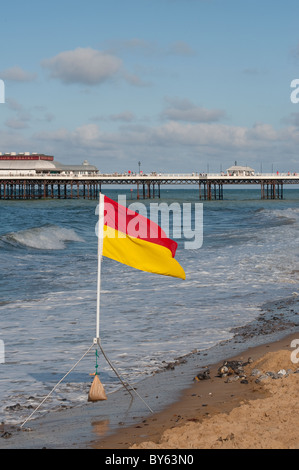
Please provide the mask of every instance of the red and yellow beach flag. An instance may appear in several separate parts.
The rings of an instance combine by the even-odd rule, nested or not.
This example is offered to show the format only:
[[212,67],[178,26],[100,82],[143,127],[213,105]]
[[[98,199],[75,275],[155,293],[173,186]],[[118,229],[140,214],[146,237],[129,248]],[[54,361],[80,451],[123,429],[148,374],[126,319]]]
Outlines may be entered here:
[[99,224],[98,237],[102,239],[101,254],[107,257],[140,270],[185,279],[185,273],[182,267],[174,258],[177,247],[177,243],[167,237],[161,227],[144,216],[121,205],[106,196],[101,194],[100,198],[99,213]]

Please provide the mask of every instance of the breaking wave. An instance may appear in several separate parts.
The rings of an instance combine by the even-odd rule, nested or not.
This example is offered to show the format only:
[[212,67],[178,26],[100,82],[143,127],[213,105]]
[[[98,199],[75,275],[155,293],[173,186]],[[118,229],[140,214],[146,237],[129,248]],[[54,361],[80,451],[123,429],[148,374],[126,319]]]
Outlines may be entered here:
[[38,250],[61,250],[65,248],[67,242],[85,242],[82,238],[77,235],[73,229],[68,229],[53,225],[44,225],[44,226],[23,230],[6,234],[0,237],[1,244],[7,244],[13,247],[18,247],[18,246],[30,248]]
[[269,221],[271,225],[289,225],[296,224],[299,220],[299,208],[273,209],[268,209],[260,208],[254,212],[259,215],[265,219],[265,222],[269,223]]

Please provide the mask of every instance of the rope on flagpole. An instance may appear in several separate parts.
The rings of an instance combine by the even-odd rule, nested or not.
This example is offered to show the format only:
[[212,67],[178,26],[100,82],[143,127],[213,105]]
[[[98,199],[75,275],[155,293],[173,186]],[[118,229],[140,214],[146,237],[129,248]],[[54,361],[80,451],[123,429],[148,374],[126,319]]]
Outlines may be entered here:
[[133,396],[129,388],[127,387],[129,386],[133,392],[137,395],[146,406],[149,410],[151,413],[155,413],[145,401],[131,384],[127,381],[127,385],[121,377],[119,373],[113,365],[109,359],[104,351],[100,342],[98,338],[98,344],[103,355],[107,362],[115,373],[121,382],[124,387],[128,392],[131,396]]
[[[23,428],[26,423],[31,420],[33,416],[41,407],[48,399],[63,381],[77,366],[79,364],[95,345],[95,340],[88,349],[82,356],[71,368],[59,381],[53,388],[49,393],[35,409],[26,419],[21,425],[20,428]],[[125,383],[121,377],[119,373],[106,354],[99,340],[98,339],[97,343],[105,359],[120,381],[129,394],[133,397],[131,390],[139,397],[149,410],[151,413],[155,413],[153,411],[145,401],[135,389],[129,382]]]
[[42,401],[37,407],[31,414],[23,423],[20,427],[21,428],[27,423],[38,410],[52,394],[60,384],[76,367],[90,351],[93,348],[94,344],[94,342],[83,355],[62,378],[53,388],[49,393]]

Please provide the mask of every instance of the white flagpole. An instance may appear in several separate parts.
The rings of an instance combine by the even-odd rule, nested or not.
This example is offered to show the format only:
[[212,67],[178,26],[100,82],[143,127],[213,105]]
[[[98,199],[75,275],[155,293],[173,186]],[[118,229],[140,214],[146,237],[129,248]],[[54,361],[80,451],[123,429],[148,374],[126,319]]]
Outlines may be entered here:
[[103,248],[104,221],[104,195],[100,192],[99,205],[99,210],[98,233],[98,264],[97,287],[97,305],[96,328],[96,337],[94,340],[95,343],[98,343],[100,339],[100,304],[101,282],[101,268]]

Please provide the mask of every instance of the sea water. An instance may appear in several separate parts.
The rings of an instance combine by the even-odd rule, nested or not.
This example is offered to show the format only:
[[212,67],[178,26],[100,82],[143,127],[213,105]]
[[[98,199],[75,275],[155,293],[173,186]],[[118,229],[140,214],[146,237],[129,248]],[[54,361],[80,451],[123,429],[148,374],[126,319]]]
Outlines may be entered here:
[[[184,249],[184,240],[179,238],[176,258],[186,271],[186,281],[139,271],[104,257],[102,264],[100,335],[104,350],[123,378],[133,383],[150,374],[166,362],[187,354],[194,350],[205,350],[222,341],[232,337],[231,328],[245,325],[258,317],[263,302],[292,295],[298,288],[298,258],[299,190],[286,188],[283,200],[260,200],[259,190],[246,189],[224,190],[224,201],[205,201],[203,209],[203,246],[197,249]],[[0,201],[0,242],[1,260],[0,283],[0,338],[5,356],[0,364],[0,422],[21,423],[91,346],[96,332],[97,270],[96,201],[74,200]],[[55,392],[47,404],[50,409],[79,405],[86,402],[88,390],[98,359],[100,375],[107,393],[119,386],[119,380],[101,355],[97,360],[94,348],[82,360]],[[161,200],[139,201],[149,206],[150,202],[199,204],[197,191],[190,189],[161,189]],[[131,204],[131,192],[120,189],[108,189],[105,194],[116,200],[119,194],[127,194],[127,205]]]

